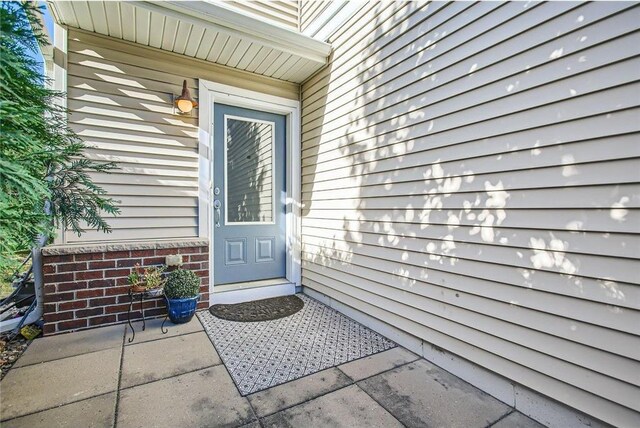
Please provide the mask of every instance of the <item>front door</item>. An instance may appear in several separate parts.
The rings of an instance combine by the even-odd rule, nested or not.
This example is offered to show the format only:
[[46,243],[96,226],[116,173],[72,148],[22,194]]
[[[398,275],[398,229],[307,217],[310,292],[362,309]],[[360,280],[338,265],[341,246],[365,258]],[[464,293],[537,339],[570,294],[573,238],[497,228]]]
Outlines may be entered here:
[[285,116],[216,103],[214,107],[214,244],[214,285],[243,282],[285,277],[285,204],[286,200],[285,179]]

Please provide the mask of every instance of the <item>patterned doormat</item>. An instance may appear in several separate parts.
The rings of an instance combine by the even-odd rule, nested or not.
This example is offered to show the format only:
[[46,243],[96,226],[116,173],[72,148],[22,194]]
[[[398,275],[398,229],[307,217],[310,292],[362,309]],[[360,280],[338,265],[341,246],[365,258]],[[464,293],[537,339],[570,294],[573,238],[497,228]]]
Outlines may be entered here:
[[234,304],[217,304],[210,307],[209,310],[215,317],[231,321],[246,322],[253,322],[273,320],[292,315],[303,308],[304,302],[298,297],[294,295],[290,295]]
[[331,308],[303,294],[298,294],[304,303],[303,309],[290,316],[276,320],[256,322],[240,322],[224,320],[214,316],[207,310],[198,312],[198,316],[242,396],[275,386],[322,370],[393,348],[398,345]]

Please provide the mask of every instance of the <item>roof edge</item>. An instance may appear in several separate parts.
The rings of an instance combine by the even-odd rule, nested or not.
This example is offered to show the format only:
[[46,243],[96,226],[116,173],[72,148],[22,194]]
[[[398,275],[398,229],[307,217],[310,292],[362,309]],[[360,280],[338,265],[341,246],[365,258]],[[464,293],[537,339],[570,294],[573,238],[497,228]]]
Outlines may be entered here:
[[145,1],[136,3],[136,6],[142,7],[172,16],[179,19],[190,21],[199,25],[214,26],[217,30],[233,36],[239,37],[320,63],[326,63],[332,49],[331,45],[303,34],[257,19],[214,3],[195,1],[165,1],[161,2]]

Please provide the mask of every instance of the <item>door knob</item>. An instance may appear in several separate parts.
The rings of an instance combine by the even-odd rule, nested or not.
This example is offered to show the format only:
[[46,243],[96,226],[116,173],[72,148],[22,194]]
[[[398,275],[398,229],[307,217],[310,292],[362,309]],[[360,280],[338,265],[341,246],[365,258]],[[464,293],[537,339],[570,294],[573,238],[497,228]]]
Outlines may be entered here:
[[221,204],[220,200],[215,199],[213,204],[215,211],[215,220],[214,218],[215,224],[215,228],[220,227],[221,209]]

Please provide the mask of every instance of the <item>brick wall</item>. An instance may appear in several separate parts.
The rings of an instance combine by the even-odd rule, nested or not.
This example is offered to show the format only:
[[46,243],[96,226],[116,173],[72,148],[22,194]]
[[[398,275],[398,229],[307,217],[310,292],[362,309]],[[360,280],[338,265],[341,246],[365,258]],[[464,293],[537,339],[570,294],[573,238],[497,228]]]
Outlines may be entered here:
[[[143,267],[164,264],[166,255],[182,254],[183,268],[193,270],[201,279],[201,300],[198,307],[200,309],[208,307],[209,275],[208,244],[205,240],[179,242],[123,245],[66,246],[47,247],[43,249],[44,297],[44,334],[48,335],[106,325],[126,322],[129,302],[127,277],[137,262]],[[144,300],[143,309],[146,318],[162,317],[166,313],[165,300],[161,297]],[[132,320],[142,318],[139,301],[133,305]]]

